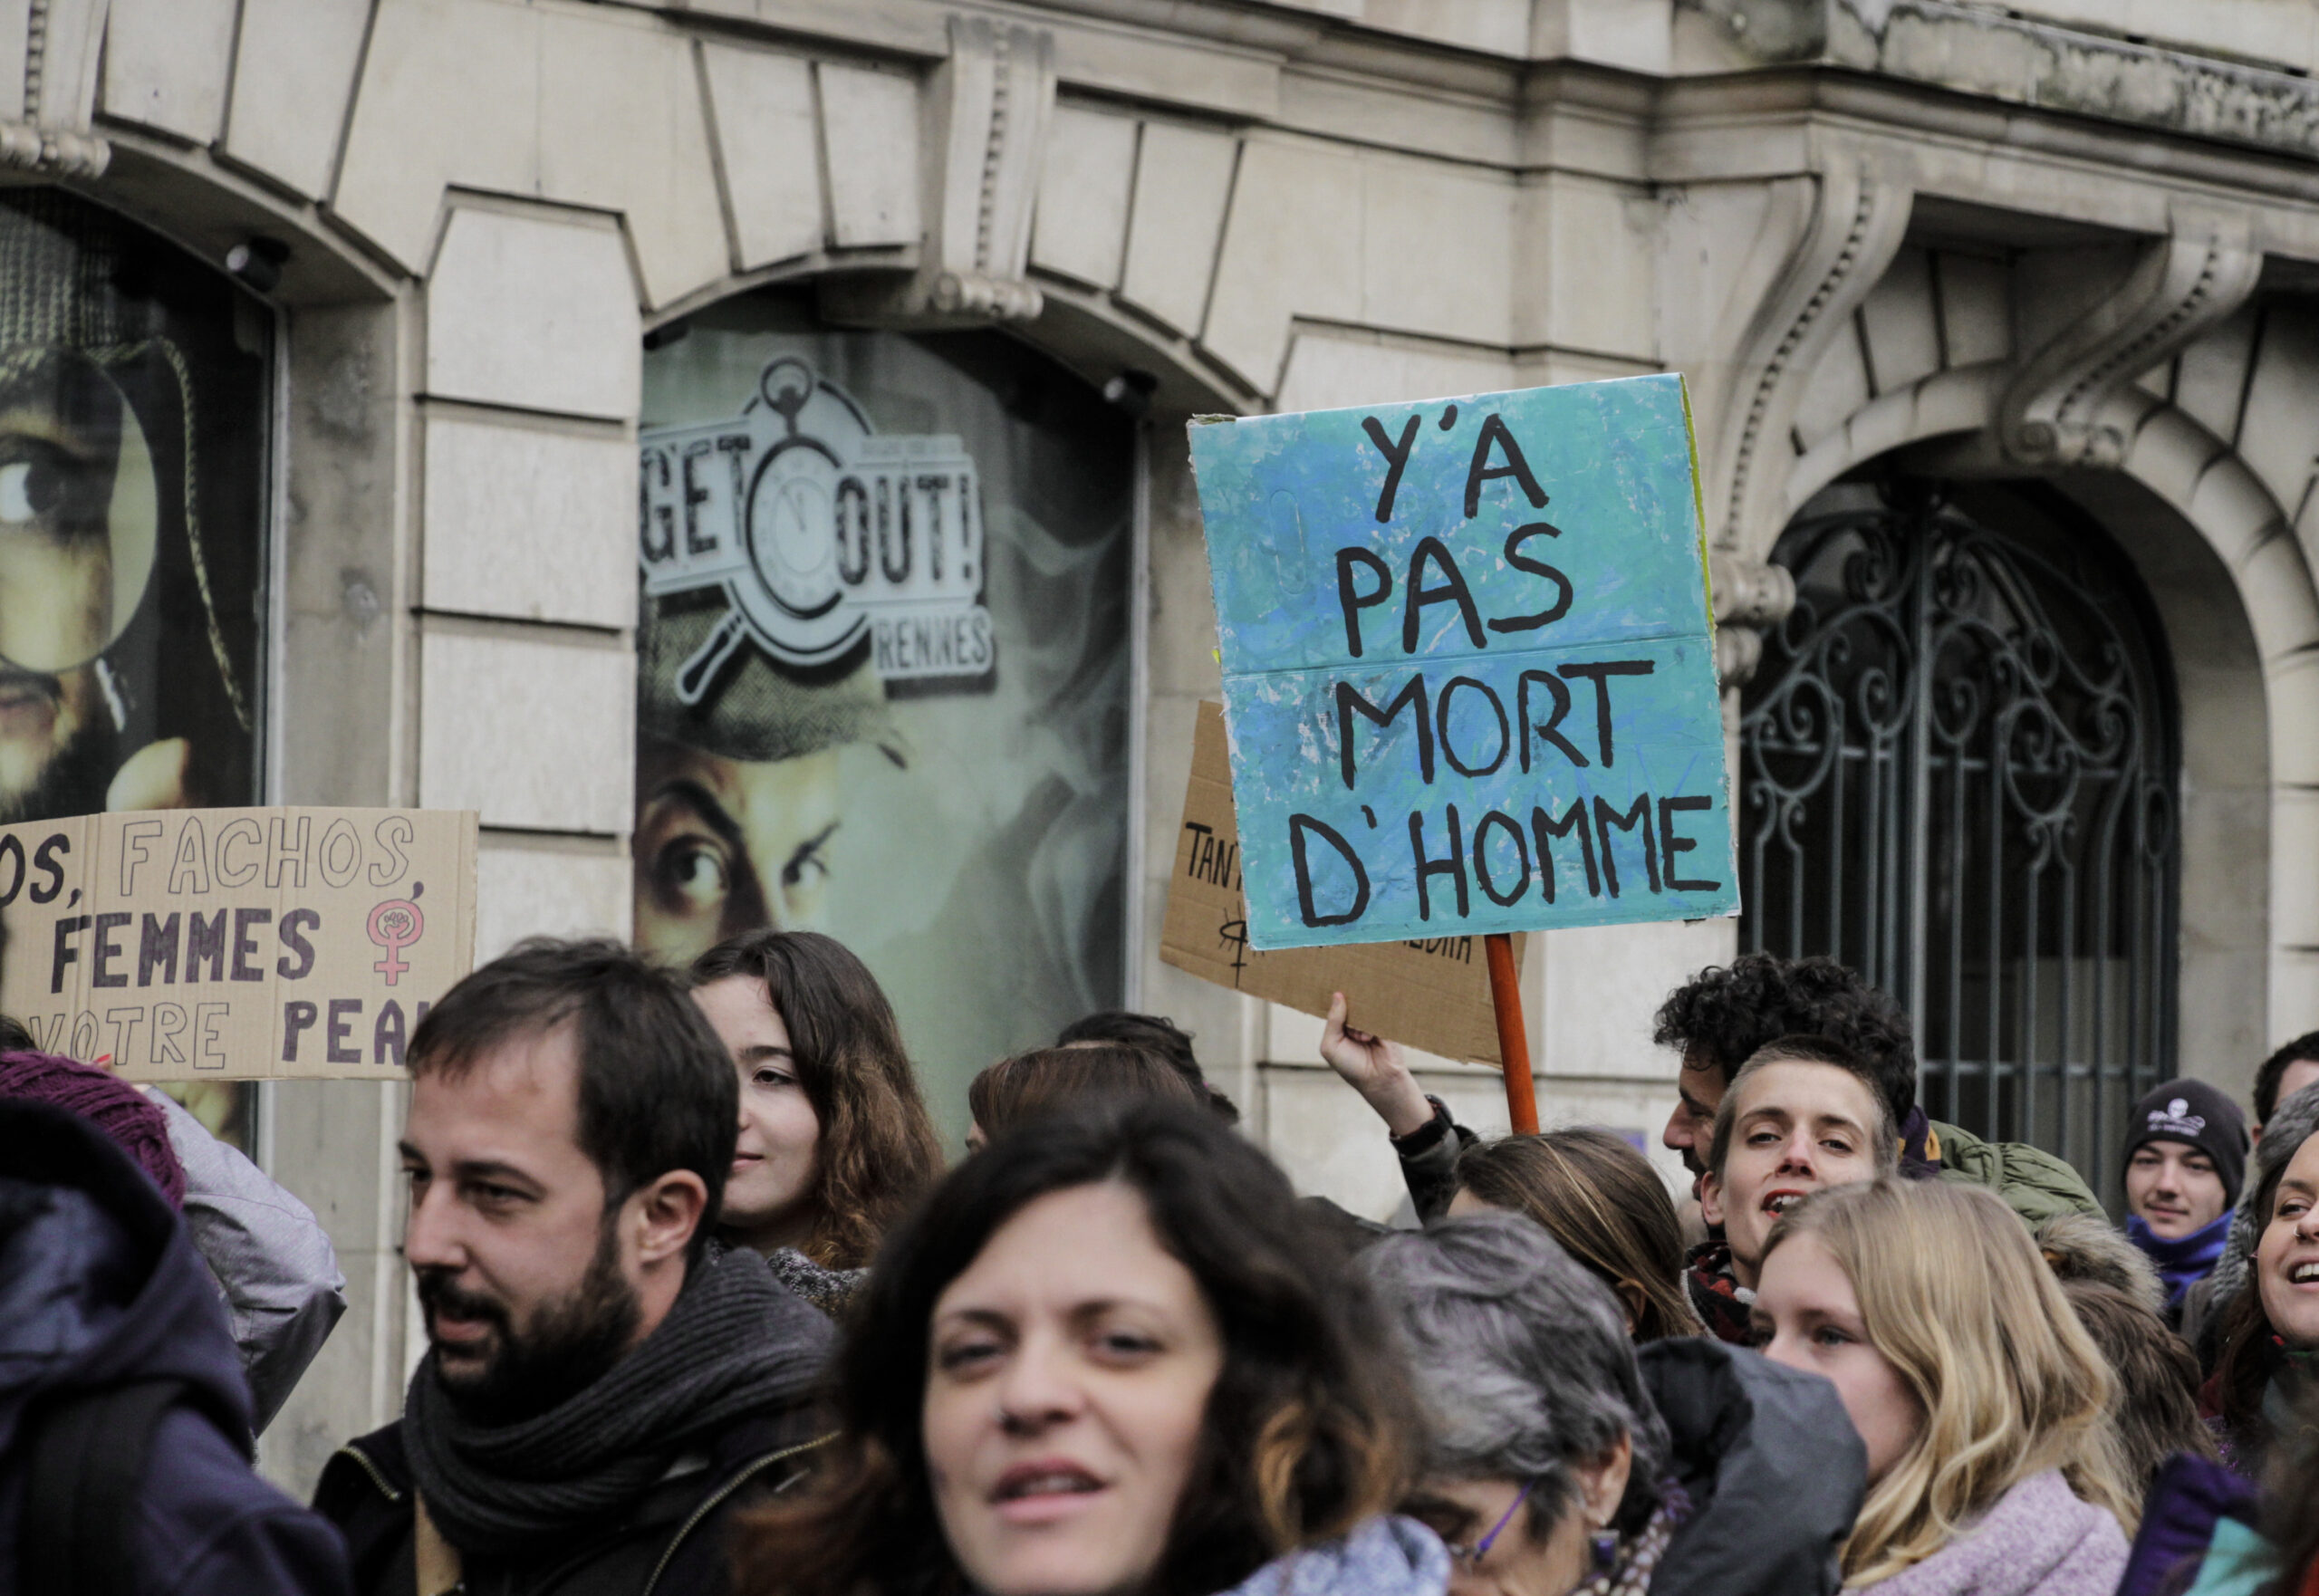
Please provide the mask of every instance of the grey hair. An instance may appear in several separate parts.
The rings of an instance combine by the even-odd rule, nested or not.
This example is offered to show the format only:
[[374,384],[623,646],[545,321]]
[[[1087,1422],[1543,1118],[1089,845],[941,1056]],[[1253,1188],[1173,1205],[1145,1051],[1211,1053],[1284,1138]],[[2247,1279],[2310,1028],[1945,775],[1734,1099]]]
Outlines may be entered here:
[[1421,1232],[1395,1232],[1368,1248],[1360,1260],[1409,1362],[1428,1421],[1427,1471],[1455,1479],[1501,1478],[1530,1482],[1529,1517],[1534,1534],[1549,1533],[1576,1499],[1573,1466],[1600,1457],[1626,1436],[1632,1445],[1632,1467],[1616,1520],[1622,1528],[1636,1528],[1656,1505],[1670,1450],[1666,1427],[1643,1385],[1621,1309],[1606,1285],[1569,1256],[1544,1229],[1523,1215],[1495,1213],[1442,1221]]

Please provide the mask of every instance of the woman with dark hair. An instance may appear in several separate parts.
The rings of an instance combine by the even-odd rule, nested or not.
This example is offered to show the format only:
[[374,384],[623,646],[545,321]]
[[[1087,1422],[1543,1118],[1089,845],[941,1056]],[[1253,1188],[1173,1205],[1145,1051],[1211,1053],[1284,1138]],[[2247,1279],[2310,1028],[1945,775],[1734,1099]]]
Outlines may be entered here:
[[1403,1486],[1412,1414],[1404,1381],[1363,1294],[1314,1238],[1285,1177],[1201,1108],[1131,1101],[1025,1124],[956,1169],[884,1247],[861,1296],[832,1392],[840,1428],[804,1496],[759,1510],[739,1536],[736,1590],[760,1596],[1202,1596],[1236,1588],[1294,1590],[1301,1596],[1442,1596],[1449,1559],[1419,1526],[1382,1517]]
[[741,1082],[740,1137],[719,1219],[723,1239],[765,1253],[785,1284],[832,1312],[852,1293],[886,1230],[942,1171],[939,1143],[918,1088],[890,1005],[866,966],[840,942],[818,933],[760,929],[729,939],[700,956],[688,973],[695,1000],[731,1052]]
[[2297,1407],[2318,1387],[2309,1371],[2319,1356],[2319,1130],[2311,1123],[2319,1106],[2319,1087],[2313,1087],[2282,1105],[2257,1148],[2255,1178],[2241,1216],[2251,1219],[2251,1234],[2237,1278],[2241,1282],[2220,1311],[2218,1360],[2202,1397],[2208,1415],[2218,1422],[2225,1462],[2250,1478],[2259,1478],[2274,1447],[2295,1435]]
[[1016,1053],[985,1069],[969,1083],[967,1095],[973,1126],[967,1146],[973,1151],[1030,1118],[1101,1101],[1152,1101],[1212,1109],[1205,1091],[1160,1053],[1130,1043],[1084,1041]]

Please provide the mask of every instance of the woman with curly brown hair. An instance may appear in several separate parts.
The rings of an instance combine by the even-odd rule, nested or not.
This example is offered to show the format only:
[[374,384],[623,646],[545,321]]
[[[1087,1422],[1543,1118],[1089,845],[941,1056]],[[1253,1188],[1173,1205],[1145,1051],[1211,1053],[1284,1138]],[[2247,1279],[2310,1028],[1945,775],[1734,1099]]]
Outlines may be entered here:
[[1311,1596],[1442,1596],[1450,1558],[1419,1525],[1384,1516],[1406,1483],[1414,1406],[1369,1301],[1316,1235],[1282,1174],[1203,1109],[1129,1101],[1025,1124],[957,1168],[880,1253],[836,1372],[833,1398],[840,1429],[805,1495],[758,1511],[739,1536],[736,1590],[758,1596],[1197,1596],[1262,1585]]
[[699,957],[688,972],[695,999],[731,1053],[740,1077],[740,1136],[719,1218],[722,1239],[765,1253],[784,1283],[819,1306],[835,1312],[851,1294],[886,1230],[942,1172],[939,1145],[885,995],[865,965],[840,943],[818,933],[761,929],[726,941]]

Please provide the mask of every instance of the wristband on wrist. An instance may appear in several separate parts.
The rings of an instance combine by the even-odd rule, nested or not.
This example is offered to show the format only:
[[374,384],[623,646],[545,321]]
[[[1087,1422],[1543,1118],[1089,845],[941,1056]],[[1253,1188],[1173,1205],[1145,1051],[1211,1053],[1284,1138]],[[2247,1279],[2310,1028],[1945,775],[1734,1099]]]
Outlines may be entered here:
[[1389,1137],[1398,1153],[1406,1156],[1420,1153],[1429,1149],[1448,1134],[1454,1121],[1446,1105],[1438,1098],[1428,1092],[1426,1100],[1432,1109],[1432,1116],[1425,1124],[1404,1135]]

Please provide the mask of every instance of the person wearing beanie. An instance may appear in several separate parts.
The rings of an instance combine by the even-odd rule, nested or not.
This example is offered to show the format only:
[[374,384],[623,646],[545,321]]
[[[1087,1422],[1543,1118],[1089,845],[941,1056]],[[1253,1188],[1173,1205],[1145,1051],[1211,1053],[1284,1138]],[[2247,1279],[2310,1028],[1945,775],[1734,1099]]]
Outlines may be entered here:
[[2123,1177],[2128,1209],[2127,1235],[2152,1262],[2166,1287],[2169,1320],[2178,1323],[2185,1294],[2218,1262],[2229,1231],[2231,1210],[2239,1197],[2249,1143],[2242,1115],[2235,1103],[2209,1083],[2185,1078],[2159,1085],[2135,1104],[2129,1121]]
[[248,1385],[255,1434],[265,1431],[344,1312],[346,1284],[327,1235],[310,1209],[172,1099],[120,1080],[101,1067],[37,1051],[19,1023],[0,1014],[0,1098],[39,1102],[71,1112],[102,1132],[148,1177],[169,1207],[178,1212],[221,1296]]
[[153,1183],[172,1209],[182,1210],[187,1192],[184,1168],[172,1146],[166,1112],[137,1089],[100,1066],[85,1064],[63,1056],[26,1050],[0,1053],[0,1097],[44,1102],[90,1121],[120,1147]]

